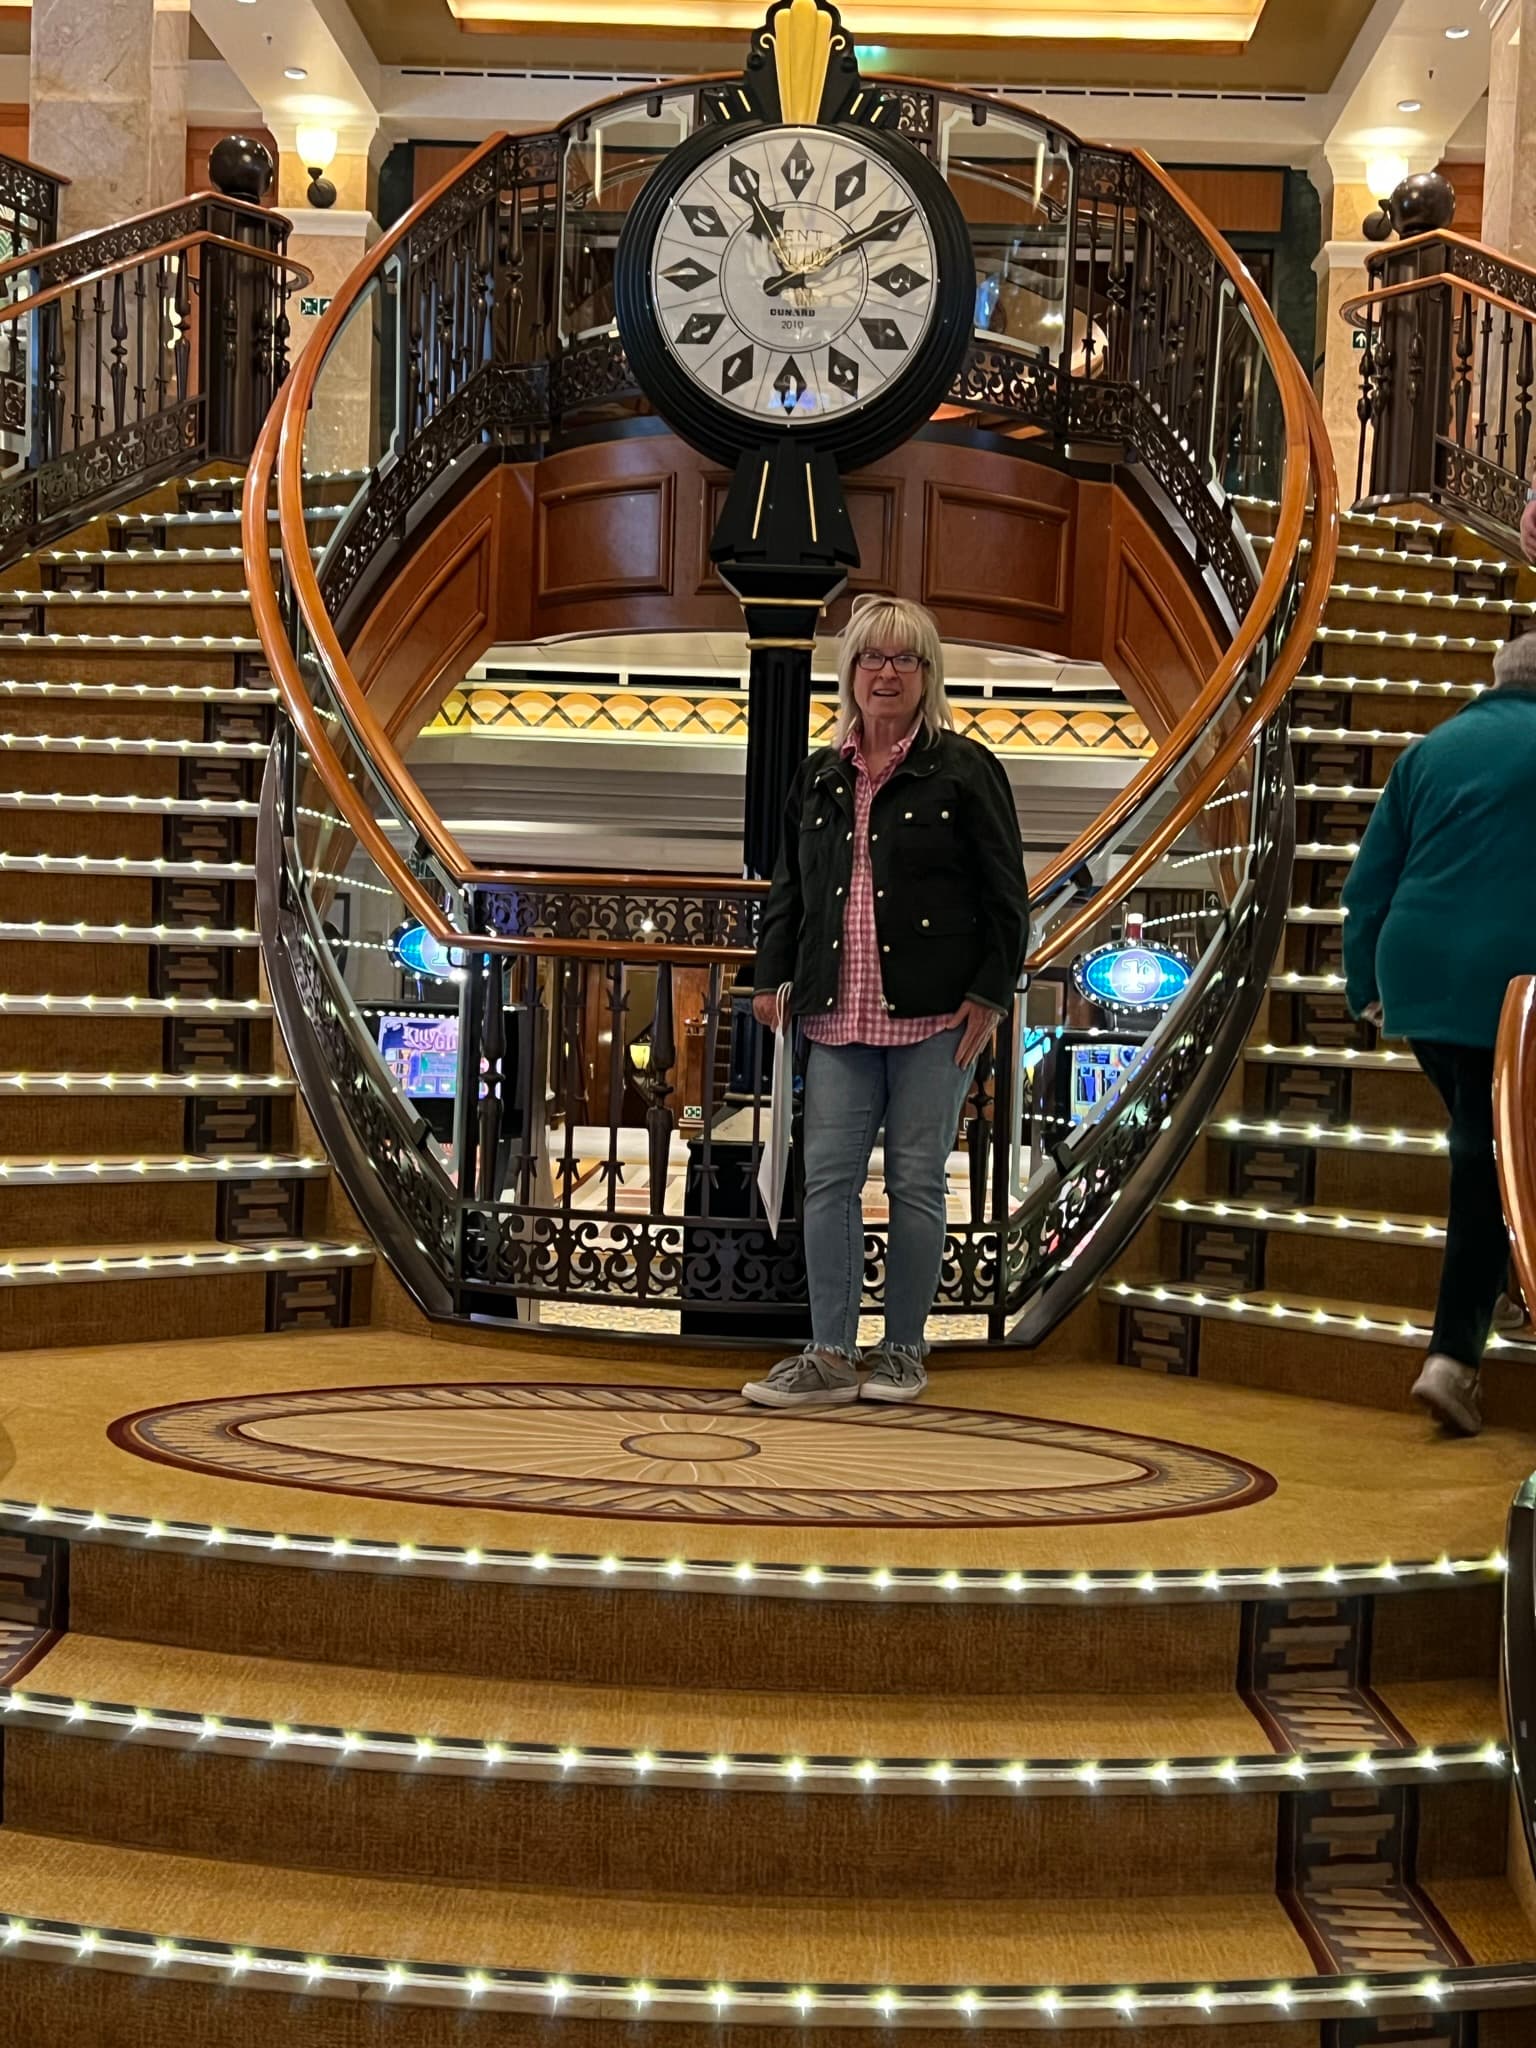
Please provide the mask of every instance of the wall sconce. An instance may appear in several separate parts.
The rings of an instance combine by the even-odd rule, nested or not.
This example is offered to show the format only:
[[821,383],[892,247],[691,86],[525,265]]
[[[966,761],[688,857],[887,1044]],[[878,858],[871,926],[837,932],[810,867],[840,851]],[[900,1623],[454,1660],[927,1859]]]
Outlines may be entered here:
[[338,194],[334,183],[323,175],[336,156],[338,138],[334,130],[318,126],[302,126],[296,130],[296,144],[301,160],[309,171],[311,180],[306,196],[309,204],[316,209],[327,209],[335,205]]
[[1393,225],[1388,206],[1388,197],[1409,174],[1409,161],[1405,155],[1383,152],[1368,159],[1366,166],[1366,180],[1371,190],[1378,197],[1378,209],[1362,221],[1362,234],[1370,241],[1384,241],[1390,237]]

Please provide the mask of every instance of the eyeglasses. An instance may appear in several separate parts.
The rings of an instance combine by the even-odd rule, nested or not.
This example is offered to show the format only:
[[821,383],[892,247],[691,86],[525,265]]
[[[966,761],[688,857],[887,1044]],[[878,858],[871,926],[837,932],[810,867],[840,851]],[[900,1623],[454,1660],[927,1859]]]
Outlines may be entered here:
[[916,653],[891,654],[873,649],[861,649],[856,656],[856,665],[863,672],[872,674],[878,672],[888,664],[898,676],[910,677],[927,665],[925,659]]

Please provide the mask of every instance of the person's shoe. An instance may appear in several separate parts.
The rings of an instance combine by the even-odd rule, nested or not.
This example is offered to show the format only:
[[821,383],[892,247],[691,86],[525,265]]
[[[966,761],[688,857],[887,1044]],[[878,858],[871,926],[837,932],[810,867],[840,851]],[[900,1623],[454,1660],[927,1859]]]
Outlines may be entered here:
[[767,1407],[790,1408],[834,1405],[856,1401],[860,1391],[860,1371],[854,1360],[840,1353],[812,1348],[778,1362],[763,1380],[747,1383],[741,1391],[747,1400]]
[[1530,1329],[1530,1320],[1524,1302],[1506,1293],[1501,1295],[1495,1308],[1492,1325],[1493,1329],[1503,1335],[1509,1335]]
[[1449,1429],[1464,1436],[1476,1436],[1482,1429],[1480,1382],[1476,1371],[1443,1354],[1432,1354],[1427,1360],[1412,1390],[1412,1397]]
[[860,1391],[862,1399],[892,1403],[910,1402],[919,1398],[928,1384],[921,1352],[914,1347],[883,1344],[866,1355],[865,1363],[869,1371]]

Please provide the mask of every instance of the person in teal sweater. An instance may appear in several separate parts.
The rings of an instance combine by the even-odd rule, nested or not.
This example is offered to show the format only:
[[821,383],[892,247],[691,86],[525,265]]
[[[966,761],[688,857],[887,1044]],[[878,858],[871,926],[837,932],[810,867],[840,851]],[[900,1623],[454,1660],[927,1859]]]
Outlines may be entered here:
[[1413,1390],[1415,1399],[1453,1430],[1470,1436],[1481,1428],[1479,1369],[1508,1271],[1509,1244],[1496,1171],[1492,1105],[1494,1051],[1503,1001],[1510,979],[1536,968],[1536,633],[1503,647],[1494,663],[1495,687],[1399,756],[1373,815],[1343,893],[1346,996],[1352,1014],[1377,1022],[1387,1035],[1406,1039],[1449,1111],[1450,1203],[1438,1304],[1428,1359]]

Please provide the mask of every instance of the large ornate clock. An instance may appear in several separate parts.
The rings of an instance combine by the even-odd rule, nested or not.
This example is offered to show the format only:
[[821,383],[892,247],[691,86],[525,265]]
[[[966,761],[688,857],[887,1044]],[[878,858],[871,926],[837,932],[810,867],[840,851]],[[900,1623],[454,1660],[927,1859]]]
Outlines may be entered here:
[[631,211],[618,251],[616,290],[619,323],[637,379],[680,434],[726,462],[782,432],[835,455],[841,468],[861,467],[904,439],[929,415],[951,382],[974,323],[974,265],[965,221],[945,181],[911,144],[864,126],[763,124],[700,132],[672,152]]

